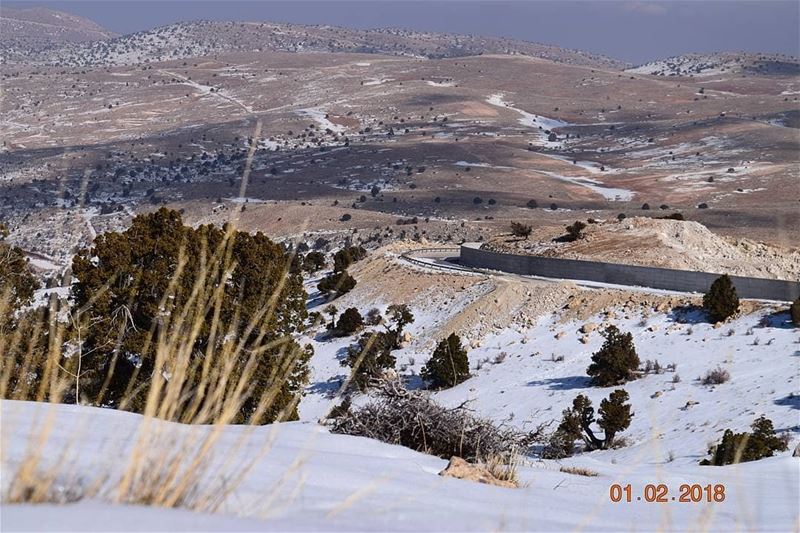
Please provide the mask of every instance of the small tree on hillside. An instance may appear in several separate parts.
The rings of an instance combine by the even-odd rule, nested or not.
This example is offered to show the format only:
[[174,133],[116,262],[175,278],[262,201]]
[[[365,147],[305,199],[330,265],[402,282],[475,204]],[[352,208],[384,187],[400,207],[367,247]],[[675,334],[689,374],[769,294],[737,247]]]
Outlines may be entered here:
[[340,316],[335,328],[335,332],[337,336],[348,336],[362,329],[364,325],[362,316],[356,308],[348,308]]
[[587,370],[587,374],[591,377],[594,385],[603,387],[617,385],[635,378],[635,371],[640,363],[633,341],[631,333],[621,333],[617,326],[609,325],[603,333],[605,341],[600,350],[593,354],[591,363]]
[[375,326],[380,325],[383,321],[383,316],[378,308],[371,308],[367,313],[365,319],[365,323],[368,325]]
[[622,389],[617,389],[610,394],[608,398],[601,401],[598,412],[601,417],[597,424],[604,430],[604,436],[602,448],[607,448],[613,445],[616,434],[623,431],[629,427],[633,415],[631,412],[631,405],[626,403],[630,396]]
[[715,280],[712,284],[708,292],[704,295],[703,302],[703,306],[708,313],[710,319],[714,322],[721,322],[734,315],[739,310],[739,299],[735,288],[729,276],[725,274]]
[[328,304],[323,310],[323,312],[331,317],[331,319],[328,325],[328,329],[334,329],[336,320],[336,317],[338,313],[338,308],[332,304]]
[[567,234],[557,239],[558,241],[565,242],[572,242],[577,240],[583,237],[582,231],[587,227],[583,221],[577,221],[572,224],[567,226],[566,227]]
[[798,299],[794,301],[790,307],[790,313],[791,319],[793,323],[796,327],[800,327],[800,296]]
[[701,461],[700,465],[711,465],[718,466],[758,460],[762,458],[773,456],[774,452],[787,450],[788,446],[786,442],[775,434],[772,421],[761,415],[752,425],[753,432],[734,433],[730,429],[726,430],[720,443],[711,447],[709,451],[712,457]]
[[351,368],[351,384],[362,391],[370,387],[374,381],[384,377],[387,371],[395,369],[396,359],[391,352],[395,343],[394,335],[390,332],[379,332],[370,332],[362,334],[357,343],[349,347],[346,358],[341,361],[341,366],[347,366]]
[[414,317],[409,307],[405,304],[392,304],[387,309],[387,315],[390,322],[395,325],[394,330],[387,325],[386,327],[387,331],[393,335],[395,344],[392,348],[399,348],[399,344],[402,339],[402,333],[405,326],[414,322]]
[[303,270],[304,270],[310,273],[314,273],[325,267],[325,256],[322,252],[316,251],[311,251],[304,256],[303,263]]
[[[608,398],[601,401],[601,406],[599,411],[600,419],[596,420],[591,400],[583,395],[577,396],[573,401],[572,408],[564,410],[562,420],[556,430],[551,436],[543,452],[544,458],[560,458],[572,456],[575,451],[575,441],[583,441],[585,451],[612,448],[616,435],[629,427],[633,415],[630,404],[626,403],[630,397],[623,389],[617,389],[610,394]],[[597,436],[591,426],[595,422],[605,432],[602,439]]]
[[421,377],[434,388],[447,388],[452,387],[470,378],[467,351],[463,348],[460,337],[452,332],[447,338],[439,342],[432,356],[420,372]]
[[512,221],[510,225],[512,235],[516,237],[523,238],[527,240],[532,232],[532,226],[518,222]]
[[320,291],[330,297],[335,298],[340,296],[352,290],[356,285],[356,281],[345,269],[344,271],[332,273],[320,281],[317,286]]
[[339,272],[343,271],[355,262],[360,260],[366,257],[366,250],[360,246],[349,246],[338,251],[333,255],[334,263],[334,272]]

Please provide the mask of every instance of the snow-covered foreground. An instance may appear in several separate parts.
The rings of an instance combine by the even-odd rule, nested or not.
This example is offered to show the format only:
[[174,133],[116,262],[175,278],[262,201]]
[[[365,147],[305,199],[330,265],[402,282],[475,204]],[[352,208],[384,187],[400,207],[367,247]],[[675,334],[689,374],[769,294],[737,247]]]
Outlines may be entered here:
[[[180,510],[123,506],[95,499],[62,506],[4,505],[2,512],[2,530],[297,530],[412,530],[416,531],[523,530],[647,531],[700,529],[718,531],[751,530],[790,531],[796,526],[798,493],[798,459],[779,457],[752,463],[720,468],[678,464],[671,466],[623,461],[613,464],[590,456],[577,461],[599,472],[599,477],[587,477],[559,472],[556,462],[536,462],[519,468],[525,487],[518,489],[501,488],[437,476],[446,461],[403,448],[354,437],[332,435],[316,424],[299,422],[250,429],[233,426],[225,428],[215,450],[217,456],[247,460],[269,443],[269,449],[230,496],[218,516],[208,517]],[[42,426],[51,427],[44,454],[52,461],[70,465],[68,470],[89,476],[103,471],[114,473],[123,468],[132,440],[144,419],[138,415],[95,408],[2,401],[3,483],[8,484],[12,470]],[[611,503],[608,496],[611,483],[632,484],[635,496],[648,483],[666,483],[675,496],[681,483],[726,484],[726,500],[721,503]],[[168,429],[172,436],[210,429],[174,425]]]

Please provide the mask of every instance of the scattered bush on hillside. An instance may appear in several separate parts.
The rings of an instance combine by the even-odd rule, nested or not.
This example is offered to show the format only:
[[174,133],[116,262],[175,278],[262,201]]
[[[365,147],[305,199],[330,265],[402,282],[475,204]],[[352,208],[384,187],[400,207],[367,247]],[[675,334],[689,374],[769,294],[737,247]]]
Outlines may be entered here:
[[684,221],[685,219],[684,215],[676,212],[672,214],[660,217],[656,217],[659,219],[670,220]]
[[592,355],[592,362],[587,369],[587,373],[592,379],[593,385],[603,387],[616,385],[624,383],[635,378],[640,362],[633,343],[632,333],[621,333],[617,326],[609,325],[602,334],[605,338],[605,342],[600,349]]
[[773,456],[775,452],[788,450],[788,444],[787,440],[777,436],[775,433],[772,421],[762,415],[752,423],[752,433],[733,433],[731,429],[726,429],[720,442],[709,449],[710,459],[703,459],[699,464],[704,465],[720,466],[758,460],[764,458]]
[[421,377],[433,388],[439,389],[452,387],[470,378],[467,351],[463,348],[460,337],[452,332],[447,338],[440,341],[429,360],[420,372]]
[[567,232],[567,233],[555,240],[562,242],[573,242],[583,237],[583,232],[586,227],[585,223],[581,221],[577,221],[572,224],[565,227]]
[[394,371],[396,364],[396,358],[391,352],[396,344],[393,332],[377,332],[363,333],[356,343],[348,348],[347,355],[341,362],[342,366],[351,367],[350,384],[361,391],[366,390]]
[[434,402],[426,392],[405,390],[398,381],[382,381],[377,391],[376,399],[333,420],[330,427],[333,433],[367,437],[386,443],[399,445],[446,459],[456,456],[471,462],[479,462],[495,457],[507,460],[541,440],[542,427],[527,433],[495,425],[491,420],[478,418],[463,404],[454,408],[446,408]]
[[512,221],[510,225],[511,232],[513,236],[520,238],[528,239],[532,232],[532,226],[530,225]]
[[715,385],[722,384],[730,380],[730,373],[726,370],[720,367],[716,367],[716,368],[708,371],[700,380],[703,385]]
[[365,324],[371,326],[376,326],[382,324],[384,320],[382,314],[378,308],[371,308],[367,313],[365,317]]
[[[554,459],[569,457],[575,453],[575,442],[581,440],[584,445],[584,451],[590,451],[600,449],[607,449],[615,445],[615,436],[629,427],[633,415],[630,404],[626,403],[630,396],[622,389],[617,389],[610,394],[608,398],[601,401],[599,412],[600,419],[596,420],[591,401],[585,395],[578,395],[573,401],[572,407],[563,411],[563,418],[556,430],[550,437],[542,453],[543,457]],[[591,426],[595,422],[605,432],[602,439],[598,438]]]
[[317,286],[318,290],[329,297],[336,298],[352,290],[356,285],[356,280],[345,270],[337,272],[334,272],[322,279]]
[[333,257],[334,263],[334,272],[340,272],[345,270],[354,263],[366,257],[366,250],[360,246],[348,246],[336,252]]
[[796,327],[800,327],[800,296],[790,305],[790,313],[791,319],[793,323]]
[[703,306],[712,322],[722,322],[735,314],[739,308],[739,299],[735,288],[729,276],[725,273],[714,281],[703,299]]
[[538,207],[538,202],[534,199],[532,199],[528,201],[526,205],[527,207],[533,209]]
[[364,322],[362,316],[356,308],[347,308],[340,316],[334,330],[335,336],[348,336],[353,334],[362,329],[364,325]]
[[303,259],[303,263],[302,267],[305,271],[310,273],[314,273],[324,268],[326,263],[325,256],[322,252],[316,251],[312,251],[307,253]]

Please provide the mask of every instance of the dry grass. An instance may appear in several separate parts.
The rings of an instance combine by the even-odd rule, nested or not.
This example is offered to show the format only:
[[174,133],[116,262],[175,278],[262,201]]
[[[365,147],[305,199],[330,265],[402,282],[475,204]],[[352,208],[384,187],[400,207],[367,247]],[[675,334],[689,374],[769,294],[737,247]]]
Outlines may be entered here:
[[561,466],[559,470],[561,472],[574,475],[578,475],[588,477],[598,477],[599,473],[587,468],[570,466]]
[[[158,328],[151,329],[144,345],[154,347],[155,363],[144,401],[135,408],[143,414],[128,447],[103,450],[97,455],[115,460],[75,473],[83,428],[75,428],[69,445],[54,457],[51,436],[56,416],[53,408],[44,420],[20,421],[20,425],[31,422],[30,437],[23,456],[11,459],[4,453],[2,503],[65,503],[89,497],[124,503],[183,508],[214,513],[268,452],[274,439],[266,438],[246,454],[237,453],[251,440],[252,431],[274,404],[283,384],[291,377],[297,358],[302,356],[293,344],[283,340],[266,342],[262,332],[251,345],[263,348],[247,350],[244,339],[270,321],[279,303],[278,296],[288,277],[288,262],[281,281],[273,294],[262,295],[262,304],[245,325],[244,334],[235,335],[238,316],[226,323],[219,317],[225,288],[214,280],[224,279],[236,264],[230,259],[236,223],[235,214],[221,244],[196,258],[182,253],[174,275],[162,298],[162,309],[170,309],[169,303],[179,291],[185,266],[191,261],[200,261],[199,272],[185,305],[166,314]],[[75,309],[53,299],[46,313],[33,313],[19,317],[15,328],[0,328],[0,398],[57,403],[86,401],[82,386],[80,333],[93,325],[86,320],[85,309]],[[271,386],[255,395],[251,385],[265,349],[278,350],[278,363],[270,376]],[[235,442],[220,443],[224,427],[237,421],[251,424],[250,430],[239,431]],[[129,409],[144,396],[130,385],[118,408]],[[196,342],[201,334],[218,339],[201,357],[196,357]],[[10,297],[0,294],[0,316],[9,312]],[[256,406],[245,421],[240,419],[243,403]],[[299,396],[281,412],[294,410]],[[102,404],[103,390],[98,397],[89,401],[94,404]],[[6,420],[3,433],[15,433]],[[249,157],[242,186],[249,172]],[[106,376],[104,390],[112,377]]]
[[483,463],[489,473],[497,480],[513,483],[519,487],[518,468],[520,457],[517,453],[510,456],[505,458],[498,456],[492,456]]
[[[242,431],[238,441],[220,453],[219,439],[226,425],[234,423],[244,402],[256,400],[257,407],[249,420],[257,424],[272,405],[284,381],[289,379],[292,365],[285,363],[275,372],[273,385],[255,399],[248,385],[255,372],[259,350],[244,350],[244,344],[231,335],[232,325],[215,318],[210,325],[211,335],[229,338],[217,351],[200,358],[190,357],[209,310],[221,305],[222,290],[209,281],[219,277],[221,269],[231,268],[224,255],[229,247],[225,244],[212,255],[192,291],[192,295],[185,307],[165,318],[166,325],[146,341],[155,345],[155,368],[163,370],[152,374],[138,429],[130,451],[104,470],[85,473],[83,478],[69,472],[68,449],[56,461],[46,453],[53,424],[53,415],[35,422],[25,455],[12,466],[3,496],[4,503],[63,503],[89,497],[98,497],[124,503],[186,508],[209,512],[216,510],[266,452],[270,442],[246,461],[233,464],[234,451],[248,439],[250,432]],[[0,393],[3,398],[59,402],[74,390],[73,398],[80,398],[80,353],[66,353],[62,343],[74,321],[64,321],[37,314],[22,318],[17,328],[0,332],[0,360],[4,362],[0,378]],[[267,298],[264,307],[246,327],[249,331],[275,311],[276,298]],[[188,259],[184,257],[164,298],[165,302],[172,296],[183,266]],[[49,317],[63,316],[58,302],[52,301]],[[178,428],[164,421],[211,425]],[[138,391],[129,390],[119,408],[129,408],[128,400]],[[80,429],[76,428],[72,445],[77,446],[81,438]],[[285,359],[291,363],[298,354],[288,353]],[[119,455],[119,450],[108,450],[109,456]],[[233,363],[243,360],[245,364],[237,369]],[[81,316],[81,310],[75,310],[70,316]],[[47,353],[41,353],[41,346],[47,346]]]

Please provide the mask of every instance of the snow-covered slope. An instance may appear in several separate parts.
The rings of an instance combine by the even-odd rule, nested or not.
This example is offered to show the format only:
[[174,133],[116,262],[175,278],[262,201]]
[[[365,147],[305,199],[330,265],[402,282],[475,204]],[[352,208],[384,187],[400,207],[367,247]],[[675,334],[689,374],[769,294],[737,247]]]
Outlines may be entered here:
[[[594,478],[560,472],[558,463],[538,462],[520,467],[520,479],[527,485],[519,489],[502,488],[437,476],[446,461],[366,439],[329,434],[313,423],[291,423],[249,430],[243,427],[226,427],[215,451],[218,458],[232,455],[245,462],[270,442],[269,451],[258,461],[238,488],[229,496],[217,516],[205,517],[178,510],[132,507],[96,500],[61,506],[4,506],[0,523],[3,530],[77,530],[86,531],[153,530],[298,530],[355,531],[378,530],[434,531],[500,530],[683,531],[690,529],[713,531],[753,530],[790,531],[797,521],[798,481],[797,459],[782,457],[729,467],[707,468],[677,464],[668,468],[646,462],[619,462],[615,464],[589,457],[576,461],[600,473]],[[48,462],[69,461],[73,471],[88,477],[103,471],[114,474],[124,467],[131,440],[144,418],[123,412],[82,407],[2,401],[3,483],[8,483],[12,469],[23,456],[33,434],[53,415],[45,451]],[[631,483],[637,494],[648,483],[666,483],[675,496],[681,483],[726,484],[726,500],[721,503],[610,503],[609,485]],[[173,425],[167,429],[172,437],[211,429]],[[162,440],[166,452],[169,439]]]
[[778,54],[757,54],[725,52],[726,53],[692,54],[687,54],[663,59],[644,64],[627,70],[628,72],[661,76],[710,76],[724,74],[736,74],[744,72],[752,74],[776,75],[797,74],[800,70],[800,61],[795,57]]
[[[635,414],[630,428],[621,435],[629,441],[624,448],[581,454],[559,462],[526,457],[518,472],[523,488],[507,489],[437,476],[447,461],[404,448],[362,438],[330,434],[318,421],[333,403],[346,371],[338,362],[355,337],[330,339],[320,331],[301,340],[314,344],[310,384],[300,406],[301,421],[255,428],[224,426],[213,448],[211,468],[202,485],[235,479],[249,460],[253,464],[202,529],[253,530],[535,530],[641,531],[732,530],[788,531],[797,526],[800,491],[800,459],[790,456],[800,440],[800,330],[790,326],[785,308],[745,303],[742,315],[718,328],[706,322],[702,312],[675,309],[675,301],[693,300],[689,296],[583,289],[570,284],[511,278],[441,273],[403,264],[394,252],[374,253],[350,269],[360,282],[353,291],[334,302],[340,311],[352,306],[362,311],[407,301],[417,320],[407,328],[413,339],[396,353],[398,370],[412,388],[423,385],[418,374],[438,340],[451,330],[461,333],[468,347],[472,377],[456,387],[432,394],[443,405],[457,405],[467,400],[477,415],[522,428],[558,420],[577,394],[586,394],[596,406],[614,389],[590,387],[585,373],[592,353],[603,343],[599,332],[609,323],[631,332],[640,358],[676,368],[625,384]],[[4,401],[2,405],[2,482],[4,491],[43,428],[49,430],[44,448],[45,465],[68,465],[63,483],[102,474],[112,486],[130,459],[145,419],[129,413],[94,408]],[[113,504],[113,491],[66,506],[5,506],[1,529],[130,529],[132,520],[144,530],[158,523],[175,530],[196,530],[198,517],[183,510],[144,509]],[[701,467],[698,463],[727,427],[742,432],[762,413],[772,420],[778,433],[788,435],[790,449],[766,460],[725,467]],[[647,484],[666,483],[671,499],[683,484],[725,485],[725,502],[651,504],[637,500]],[[202,440],[211,427],[155,423],[165,437],[149,440],[148,453],[169,457],[184,438]],[[718,366],[730,372],[730,381],[712,387],[696,379]],[[631,484],[634,502],[611,503],[609,486]],[[312,294],[316,279],[309,279],[310,309],[320,311],[326,305]],[[582,467],[599,475],[590,477],[560,471],[563,466]],[[369,399],[356,396],[356,405]]]
[[[800,442],[800,331],[790,325],[787,314],[776,307],[745,315],[718,328],[706,321],[702,312],[643,313],[637,309],[619,307],[600,312],[586,320],[567,320],[559,313],[544,316],[531,325],[517,324],[495,328],[484,336],[461,332],[474,347],[468,351],[472,378],[451,389],[434,393],[435,398],[448,405],[457,405],[468,399],[478,414],[521,427],[557,420],[578,394],[587,395],[596,406],[615,388],[591,387],[585,370],[604,340],[600,333],[608,323],[632,333],[640,361],[658,361],[661,366],[675,365],[675,370],[649,374],[625,385],[635,414],[632,425],[625,435],[631,442],[630,447],[589,454],[598,460],[696,465],[707,453],[708,445],[720,439],[726,427],[743,432],[761,414],[773,420],[777,431],[788,432],[792,438],[790,450]],[[308,421],[323,414],[324,399],[346,375],[347,369],[339,366],[338,359],[354,338],[315,342],[314,381],[304,402],[318,407],[300,411]],[[410,330],[416,337],[411,345],[395,353],[411,384],[421,384],[417,375],[432,353],[432,343],[440,337],[427,315],[421,315]],[[713,386],[702,385],[698,379],[717,367],[727,370],[731,377],[729,382]],[[580,331],[584,324],[596,329],[586,335]]]

